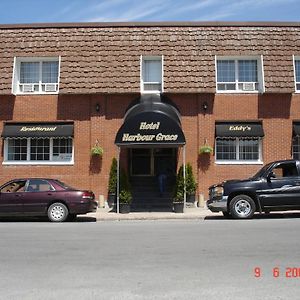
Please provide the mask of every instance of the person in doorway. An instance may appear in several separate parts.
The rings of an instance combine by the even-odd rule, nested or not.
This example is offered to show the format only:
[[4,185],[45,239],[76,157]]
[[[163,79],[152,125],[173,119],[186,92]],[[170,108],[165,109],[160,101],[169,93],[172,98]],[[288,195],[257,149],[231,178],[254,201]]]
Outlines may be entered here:
[[166,184],[167,178],[167,169],[166,164],[164,160],[162,160],[160,164],[158,166],[158,171],[157,175],[159,188],[159,192],[161,197],[162,197],[165,191]]

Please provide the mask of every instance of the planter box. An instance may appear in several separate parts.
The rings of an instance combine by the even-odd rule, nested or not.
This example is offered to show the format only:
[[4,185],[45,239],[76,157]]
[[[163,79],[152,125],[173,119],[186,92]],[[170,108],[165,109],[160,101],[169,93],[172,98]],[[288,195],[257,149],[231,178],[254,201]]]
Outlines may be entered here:
[[191,195],[187,195],[187,197],[186,201],[189,203],[194,203],[196,200],[196,195],[194,194],[189,194]]
[[177,213],[183,213],[184,207],[184,203],[182,202],[178,203],[173,203],[174,212]]
[[120,203],[119,206],[119,212],[123,214],[129,213],[130,211],[130,204],[124,203]]
[[109,193],[108,196],[107,201],[109,208],[114,208],[116,205],[116,194]]

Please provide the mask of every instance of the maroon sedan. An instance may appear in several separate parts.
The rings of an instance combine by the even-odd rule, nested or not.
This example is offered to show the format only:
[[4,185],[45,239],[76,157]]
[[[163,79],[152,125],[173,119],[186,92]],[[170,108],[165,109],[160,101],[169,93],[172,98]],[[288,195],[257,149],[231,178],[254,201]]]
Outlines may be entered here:
[[16,179],[8,182],[0,187],[0,216],[43,216],[47,215],[50,221],[55,222],[62,222],[66,220],[72,220],[76,218],[77,214],[85,214],[89,212],[95,212],[97,208],[97,202],[93,199],[95,199],[94,193],[90,191],[80,190],[70,187],[58,180],[53,179],[35,178],[29,178],[25,179]]

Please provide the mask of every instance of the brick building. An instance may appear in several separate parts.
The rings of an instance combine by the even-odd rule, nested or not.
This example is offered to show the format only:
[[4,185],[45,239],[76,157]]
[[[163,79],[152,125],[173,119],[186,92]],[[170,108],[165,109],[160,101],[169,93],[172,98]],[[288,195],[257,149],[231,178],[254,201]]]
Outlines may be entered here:
[[[93,189],[97,196],[106,195],[111,160],[119,154],[117,145],[121,146],[121,164],[131,176],[155,176],[162,161],[170,162],[173,172],[182,162],[182,151],[185,144],[187,162],[191,163],[198,182],[198,192],[207,195],[208,186],[228,178],[241,178],[253,174],[264,164],[272,160],[299,157],[300,147],[300,95],[300,23],[83,23],[79,24],[56,24],[0,25],[0,108],[1,154],[0,179],[2,183],[12,178],[31,176],[54,177],[74,186]],[[104,148],[104,154],[101,159],[90,156],[91,148],[96,144]],[[215,149],[212,154],[198,154],[202,145],[209,145]]]

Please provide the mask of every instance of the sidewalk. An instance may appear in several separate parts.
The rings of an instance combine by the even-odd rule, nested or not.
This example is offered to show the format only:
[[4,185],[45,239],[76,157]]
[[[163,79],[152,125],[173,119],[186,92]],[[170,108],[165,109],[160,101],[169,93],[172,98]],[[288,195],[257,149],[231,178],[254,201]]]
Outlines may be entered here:
[[96,212],[85,215],[97,219],[97,221],[110,221],[133,220],[176,220],[181,219],[192,220],[203,219],[208,216],[222,216],[222,213],[213,213],[206,208],[198,208],[192,207],[194,208],[186,208],[185,213],[163,212],[152,211],[148,212],[131,212],[128,214],[117,214],[116,212],[112,212],[110,208],[98,208]]

